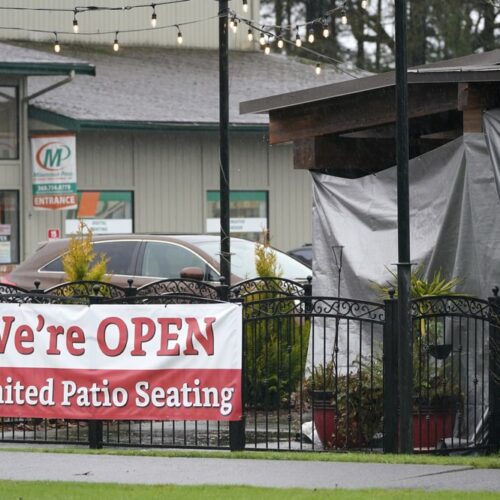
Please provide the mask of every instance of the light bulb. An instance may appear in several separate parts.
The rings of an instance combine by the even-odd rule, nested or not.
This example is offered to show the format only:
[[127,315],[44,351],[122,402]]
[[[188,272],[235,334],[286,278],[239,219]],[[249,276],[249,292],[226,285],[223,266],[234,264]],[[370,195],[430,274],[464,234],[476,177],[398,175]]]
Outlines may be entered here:
[[302,41],[300,37],[300,35],[301,34],[297,33],[296,38],[296,42],[295,42],[297,47],[301,47],[302,45]]
[[315,32],[311,29],[309,32],[308,37],[308,42],[312,44],[313,43],[314,43],[315,38],[314,33]]
[[321,64],[319,63],[318,62],[315,68],[315,71],[316,75],[320,75],[322,71]]
[[281,39],[278,39],[277,44],[278,48],[282,49],[284,47],[284,43],[283,39],[279,38]]
[[54,52],[59,53],[60,53],[61,49],[60,45],[57,39],[56,38],[54,45]]
[[265,45],[266,41],[265,38],[264,33],[261,33],[259,40],[260,45]]
[[361,2],[361,6],[364,10],[365,9],[367,8],[369,3],[368,0],[362,0]]
[[248,31],[248,36],[247,34],[248,40],[248,41],[252,42],[254,38],[253,32],[250,28]]
[[181,31],[178,31],[177,38],[177,42],[180,46],[183,42],[183,37]]
[[341,12],[341,23],[344,25],[346,25],[348,21],[346,11],[343,9]]
[[73,31],[74,33],[78,33],[79,31],[79,27],[78,22],[76,18],[76,16],[73,21]]
[[119,49],[119,45],[118,38],[116,37],[113,44],[113,49],[116,53]]
[[266,55],[269,55],[271,52],[271,48],[269,43],[267,43],[265,47],[265,51],[264,49]]
[[236,33],[238,29],[238,23],[237,19],[234,19],[234,21],[232,27],[233,33]]
[[154,28],[156,28],[157,24],[157,16],[155,12],[154,11],[151,17],[151,26]]
[[323,29],[322,33],[324,38],[328,38],[330,35],[330,30],[328,25],[329,24],[325,22],[323,25]]
[[245,13],[248,12],[248,0],[243,0],[243,10]]

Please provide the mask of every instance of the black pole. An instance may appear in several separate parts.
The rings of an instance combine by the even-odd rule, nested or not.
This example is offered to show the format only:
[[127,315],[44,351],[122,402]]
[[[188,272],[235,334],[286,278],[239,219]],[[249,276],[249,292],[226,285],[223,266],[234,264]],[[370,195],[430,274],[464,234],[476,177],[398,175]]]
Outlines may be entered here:
[[400,409],[399,428],[399,453],[413,453],[412,436],[412,343],[410,309],[410,282],[411,278],[410,247],[409,187],[408,165],[409,161],[408,102],[408,94],[406,40],[407,0],[396,0],[395,5],[396,63],[397,149],[397,189],[398,211],[398,292],[399,354],[399,405]]
[[228,56],[228,0],[219,0],[219,80],[220,114],[220,226],[220,241],[221,245],[220,264],[220,269],[221,275],[224,279],[226,284],[230,287],[231,265],[230,240],[230,188],[229,165],[229,79]]
[[[225,283],[225,295],[221,300],[228,300],[227,287],[231,285],[230,212],[230,186],[229,163],[229,75],[228,52],[228,0],[219,0],[219,74],[220,122],[219,126],[220,134],[220,244],[221,248],[220,259],[220,271]],[[243,450],[245,446],[245,433],[244,418],[239,421],[230,421],[229,430],[230,450],[235,451]]]

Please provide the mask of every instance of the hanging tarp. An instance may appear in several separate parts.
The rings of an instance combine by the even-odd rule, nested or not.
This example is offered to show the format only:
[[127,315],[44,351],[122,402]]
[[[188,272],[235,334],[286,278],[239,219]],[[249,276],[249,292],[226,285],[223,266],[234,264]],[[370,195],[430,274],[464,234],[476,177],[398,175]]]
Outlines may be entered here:
[[[410,209],[411,259],[416,267],[421,266],[426,277],[441,269],[445,277],[459,277],[462,281],[457,290],[483,298],[490,296],[492,287],[500,283],[500,199],[497,191],[495,171],[484,134],[466,134],[452,142],[410,161]],[[340,278],[340,295],[346,297],[370,300],[378,300],[375,283],[382,283],[392,277],[387,269],[397,272],[395,265],[398,261],[396,166],[384,171],[358,179],[344,179],[322,174],[313,174],[314,294],[337,296],[338,272],[332,246],[343,246],[343,257]],[[489,138],[488,143],[496,158],[500,158],[500,136],[496,134],[495,139]]]

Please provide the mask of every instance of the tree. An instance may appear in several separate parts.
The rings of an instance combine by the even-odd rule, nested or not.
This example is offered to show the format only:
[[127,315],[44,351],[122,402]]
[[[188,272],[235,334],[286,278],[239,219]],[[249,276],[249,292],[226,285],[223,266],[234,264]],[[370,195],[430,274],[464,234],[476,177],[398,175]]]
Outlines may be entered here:
[[[361,0],[262,0],[263,5],[272,5],[277,25],[292,28],[296,25],[320,19],[328,12],[337,9],[328,19],[331,35],[327,40],[321,36],[322,27],[321,23],[314,23],[311,27],[314,31],[316,41],[312,49],[330,57],[355,63],[358,67],[379,71],[386,70],[394,66],[395,45],[394,38],[394,0],[371,0],[367,9],[362,8]],[[408,62],[410,66],[424,64],[428,62],[457,57],[477,51],[492,50],[500,45],[496,40],[500,26],[498,19],[500,15],[500,0],[408,0]],[[349,22],[347,26],[342,26],[339,21],[340,9],[343,5],[347,8]]]

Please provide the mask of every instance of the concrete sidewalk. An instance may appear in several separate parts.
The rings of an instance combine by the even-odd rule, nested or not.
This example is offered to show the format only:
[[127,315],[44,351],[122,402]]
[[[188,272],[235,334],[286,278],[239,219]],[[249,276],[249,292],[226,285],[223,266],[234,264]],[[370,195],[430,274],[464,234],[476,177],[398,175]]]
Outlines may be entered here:
[[371,464],[357,463],[265,460],[254,459],[184,458],[99,455],[0,451],[0,479],[21,480],[43,480],[116,483],[197,485],[204,484],[235,485],[247,485],[269,487],[336,488],[415,488],[430,490],[495,491],[500,492],[500,470],[473,469],[468,467],[446,466]]

